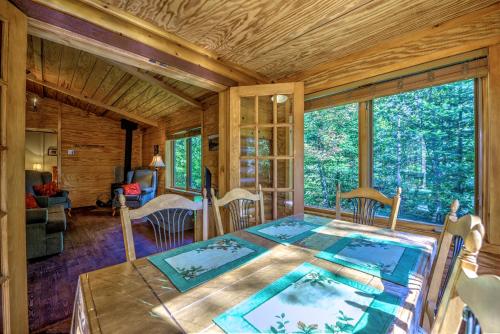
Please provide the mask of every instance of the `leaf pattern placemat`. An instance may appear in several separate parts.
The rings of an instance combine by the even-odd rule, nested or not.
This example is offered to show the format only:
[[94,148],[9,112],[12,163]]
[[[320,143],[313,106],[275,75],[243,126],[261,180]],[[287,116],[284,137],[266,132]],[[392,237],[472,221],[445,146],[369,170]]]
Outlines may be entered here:
[[396,312],[403,301],[401,297],[382,291],[328,271],[312,264],[305,263],[300,266],[258,292],[241,303],[215,318],[214,322],[227,333],[386,333],[394,321]]
[[408,285],[409,278],[423,252],[420,248],[410,245],[392,241],[368,237],[361,234],[351,234],[341,238],[332,245],[316,255],[316,257],[367,273],[372,275],[404,286]]
[[148,260],[170,279],[175,286],[182,292],[186,291],[224,273],[242,265],[267,251],[267,249],[248,241],[230,235],[226,235],[208,240],[191,244],[149,257]]
[[246,229],[247,232],[260,236],[278,243],[288,245],[301,240],[313,234],[323,227],[323,225],[331,221],[331,219],[305,214],[302,218],[291,216],[267,223],[261,225],[257,225]]

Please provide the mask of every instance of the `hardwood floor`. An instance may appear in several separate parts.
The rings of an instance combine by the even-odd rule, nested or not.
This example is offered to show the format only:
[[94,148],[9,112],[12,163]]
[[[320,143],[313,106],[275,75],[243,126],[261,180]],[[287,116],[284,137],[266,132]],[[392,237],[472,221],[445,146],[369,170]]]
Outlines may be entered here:
[[[111,211],[106,209],[82,209],[73,211],[73,217],[68,219],[68,228],[64,239],[65,248],[64,252],[58,255],[30,261],[28,265],[28,291],[30,331],[37,333],[69,333],[71,315],[78,276],[83,273],[119,263],[125,262],[125,253],[119,216],[111,217]],[[137,256],[142,257],[156,252],[156,248],[153,234],[147,223],[134,223],[133,227]],[[186,242],[193,242],[193,232],[189,230],[186,234]]]
[[[104,209],[82,209],[73,211],[73,217],[69,218],[67,231],[65,235],[65,249],[62,254],[32,261],[28,264],[28,283],[30,331],[36,333],[57,334],[69,332],[74,297],[78,276],[82,273],[91,271],[104,267],[124,262],[125,254],[119,217],[111,217],[111,211]],[[144,223],[134,223],[133,227],[137,256],[142,257],[155,252],[154,237],[148,225]],[[481,274],[493,274],[500,275],[500,255],[481,253],[479,260],[480,267],[478,271]],[[193,238],[192,230],[186,236],[186,242],[192,242]]]

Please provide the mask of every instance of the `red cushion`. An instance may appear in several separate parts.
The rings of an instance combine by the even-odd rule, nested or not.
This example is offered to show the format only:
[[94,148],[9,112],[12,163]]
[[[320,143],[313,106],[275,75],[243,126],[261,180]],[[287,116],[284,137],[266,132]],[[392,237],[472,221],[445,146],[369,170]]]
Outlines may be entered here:
[[32,209],[37,208],[39,207],[34,196],[30,193],[26,193],[25,197],[25,201],[26,209]]
[[125,185],[122,186],[125,195],[140,195],[141,193],[141,188],[139,183],[134,183]]
[[40,196],[49,196],[49,197],[57,195],[60,191],[57,186],[56,182],[52,181],[52,182],[46,184],[38,185],[34,185],[33,188],[36,194]]

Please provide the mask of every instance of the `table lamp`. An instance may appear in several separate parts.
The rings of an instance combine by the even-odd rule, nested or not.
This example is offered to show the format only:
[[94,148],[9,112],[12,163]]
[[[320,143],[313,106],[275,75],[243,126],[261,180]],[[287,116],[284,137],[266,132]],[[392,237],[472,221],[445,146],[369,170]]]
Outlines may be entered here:
[[154,155],[152,160],[150,164],[149,165],[150,167],[154,167],[157,173],[156,176],[156,183],[157,185],[156,194],[158,194],[158,190],[159,186],[158,182],[159,178],[159,169],[165,167],[165,163],[163,162],[162,157],[159,153],[159,145],[154,145]]

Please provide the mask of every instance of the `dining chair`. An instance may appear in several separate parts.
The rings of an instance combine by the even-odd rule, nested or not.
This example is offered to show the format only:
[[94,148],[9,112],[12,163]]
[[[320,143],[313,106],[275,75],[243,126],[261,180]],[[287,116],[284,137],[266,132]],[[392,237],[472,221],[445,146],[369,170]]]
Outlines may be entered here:
[[498,313],[500,309],[500,277],[492,275],[486,275],[478,276],[475,271],[468,269],[466,265],[461,266],[456,266],[456,278],[452,285],[446,289],[442,302],[438,310],[435,322],[431,333],[458,333],[463,320],[465,320],[465,334],[492,333],[498,333],[500,330],[500,317]]
[[390,198],[373,188],[363,187],[347,192],[341,192],[341,187],[339,183],[337,186],[336,199],[336,219],[341,219],[341,200],[345,198],[352,207],[353,221],[355,223],[369,225],[373,225],[375,216],[378,209],[387,206],[391,207],[391,214],[388,220],[391,230],[395,230],[401,198],[401,187],[396,187],[396,195],[392,198]]
[[239,188],[232,189],[221,198],[219,200],[215,195],[214,190],[211,191],[211,198],[215,216],[217,231],[218,235],[224,235],[224,230],[221,215],[221,209],[225,210],[229,218],[229,224],[230,232],[234,232],[251,226],[252,223],[257,224],[256,217],[259,216],[259,223],[262,224],[265,222],[264,213],[264,206],[262,189],[260,185],[259,186],[258,192],[254,194],[247,190]]
[[[445,225],[439,239],[436,259],[431,270],[431,279],[424,304],[423,303],[422,326],[427,332],[432,328],[436,318],[436,313],[441,304],[448,286],[453,285],[453,271],[456,266],[466,263],[469,270],[477,271],[477,256],[482,244],[482,238],[484,237],[485,231],[480,218],[472,215],[467,215],[457,219],[456,213],[460,204],[456,200],[451,204],[451,209],[445,220]],[[448,268],[445,274],[446,263],[451,250],[451,257]]]
[[120,215],[127,261],[132,261],[136,259],[136,255],[132,227],[131,222],[134,220],[146,220],[150,225],[154,233],[156,249],[160,252],[183,245],[185,241],[184,229],[186,224],[189,220],[194,218],[194,211],[202,210],[203,220],[202,218],[203,230],[205,230],[208,223],[208,202],[206,196],[206,190],[203,189],[203,202],[194,202],[182,196],[174,194],[166,194],[158,196],[141,207],[137,209],[129,209],[126,205],[126,199],[124,195],[119,196],[120,208]]

